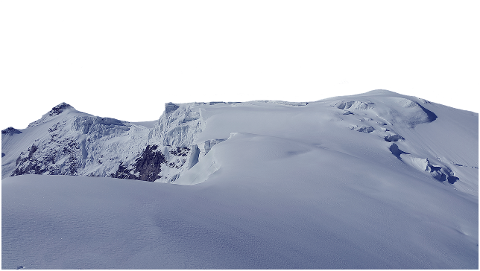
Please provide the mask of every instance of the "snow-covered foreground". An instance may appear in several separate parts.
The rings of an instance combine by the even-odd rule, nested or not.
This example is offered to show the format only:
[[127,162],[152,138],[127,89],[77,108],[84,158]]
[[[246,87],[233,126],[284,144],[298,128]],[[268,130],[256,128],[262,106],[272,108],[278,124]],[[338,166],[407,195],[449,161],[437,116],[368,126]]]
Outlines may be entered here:
[[[299,154],[291,160],[300,163],[299,167],[289,166],[282,157],[271,160],[260,168],[255,165],[255,159],[242,170],[233,168],[243,154],[239,149],[238,158],[228,159],[223,174],[213,175],[209,182],[193,186],[181,186],[105,178],[58,176],[17,176],[3,180],[3,268],[99,268],[357,268],[477,268],[477,200],[400,174],[379,169],[378,175],[370,172],[357,176],[344,172],[332,173],[320,168],[309,173],[305,171],[315,163],[323,162],[325,167],[335,167],[335,161],[323,150]],[[311,162],[305,162],[314,154],[320,154],[319,158]],[[258,175],[265,170],[272,170],[272,176]],[[366,163],[355,161],[359,170]],[[222,175],[229,173],[230,178],[223,180]],[[219,155],[224,154],[225,149],[219,149]]]
[[[478,114],[459,110],[386,91],[375,91],[364,94],[307,103],[261,101],[237,104],[217,104],[173,105],[152,130],[131,125],[125,138],[136,136],[134,128],[139,129],[138,136],[149,134],[148,140],[178,147],[188,143],[191,150],[187,157],[189,166],[173,172],[178,175],[173,184],[101,177],[26,175],[3,178],[2,183],[2,268],[155,268],[275,268],[356,269],[393,268],[478,269]],[[13,172],[15,148],[21,141],[1,142],[7,146],[7,168]],[[25,152],[21,158],[27,169],[33,153]],[[93,162],[78,170],[94,169]],[[134,144],[130,144],[131,156],[135,157]],[[22,137],[31,135],[25,130]]]

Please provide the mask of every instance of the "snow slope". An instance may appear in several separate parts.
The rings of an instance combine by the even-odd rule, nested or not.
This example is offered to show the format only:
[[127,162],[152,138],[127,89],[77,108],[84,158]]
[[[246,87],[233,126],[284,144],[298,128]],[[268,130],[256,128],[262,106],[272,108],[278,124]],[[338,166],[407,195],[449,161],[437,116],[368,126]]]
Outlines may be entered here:
[[[2,178],[2,268],[159,268],[313,268],[317,269],[430,268],[468,269],[478,268],[478,114],[383,90],[377,90],[358,95],[338,97],[309,103],[293,103],[274,101],[255,101],[243,103],[217,103],[167,104],[165,112],[153,127],[125,122],[113,122],[103,134],[83,132],[79,135],[98,139],[85,142],[87,158],[97,145],[96,155],[105,155],[103,149],[106,145],[113,158],[109,171],[99,164],[95,172],[118,173],[120,161],[127,165],[120,176],[129,177],[142,162],[162,156],[166,162],[160,162],[157,183],[101,177],[24,175]],[[32,130],[51,120],[47,119],[18,133],[13,130],[2,132],[2,153],[6,153],[5,160],[12,161],[18,151],[33,146],[24,137],[34,141],[50,127]],[[92,163],[77,170],[78,176],[95,168]],[[23,159],[29,160],[41,151],[24,151]],[[89,116],[69,108],[76,119]],[[16,170],[2,159],[2,170]],[[174,159],[185,159],[169,167]],[[70,127],[57,133],[71,133]],[[122,142],[114,149],[115,140]],[[56,119],[49,123],[63,122]]]

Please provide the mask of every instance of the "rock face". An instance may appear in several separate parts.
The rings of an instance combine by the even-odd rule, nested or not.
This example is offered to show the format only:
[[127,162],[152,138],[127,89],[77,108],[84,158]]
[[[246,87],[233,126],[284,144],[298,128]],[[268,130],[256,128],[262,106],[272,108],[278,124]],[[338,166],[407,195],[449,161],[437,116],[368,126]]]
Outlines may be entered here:
[[158,150],[158,145],[148,145],[140,156],[136,159],[135,163],[131,165],[130,169],[122,163],[119,165],[118,170],[110,176],[114,178],[127,179],[134,179],[147,181],[152,182],[159,178],[159,174],[161,171],[161,166],[167,162],[164,156],[160,150]]
[[[153,182],[162,178],[162,169],[166,168],[180,171],[185,168],[184,165],[187,161],[186,157],[189,156],[190,149],[186,147],[176,147],[167,152],[178,159],[172,158],[168,161],[161,151],[158,145],[147,145],[144,150],[138,158],[136,158],[135,163],[126,166],[121,162],[116,172],[110,175],[110,177],[122,179],[134,179]],[[174,182],[178,177],[178,173],[167,180],[170,182]],[[192,166],[186,168],[187,169]]]
[[12,127],[8,127],[8,128],[1,131],[2,135],[10,135],[19,134],[22,132]]
[[[81,162],[78,157],[80,146],[74,141],[69,141],[65,147],[53,152],[43,152],[36,154],[39,148],[35,145],[32,145],[26,152],[22,152],[16,161],[16,167],[11,176],[30,174],[62,175],[69,175],[73,176],[77,175],[77,169],[81,166]],[[61,159],[61,164],[57,163]]]

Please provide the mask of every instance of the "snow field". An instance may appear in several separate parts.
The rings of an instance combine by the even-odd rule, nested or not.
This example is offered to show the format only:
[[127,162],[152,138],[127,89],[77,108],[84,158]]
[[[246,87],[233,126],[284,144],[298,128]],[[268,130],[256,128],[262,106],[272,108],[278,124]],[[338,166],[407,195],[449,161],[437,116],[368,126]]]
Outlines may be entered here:
[[[293,103],[274,101],[258,101],[242,103],[216,103],[168,104],[165,112],[154,126],[107,120],[95,132],[80,135],[93,140],[85,147],[87,162],[80,173],[93,172],[107,175],[123,160],[132,161],[145,145],[157,144],[168,159],[177,159],[169,151],[181,146],[190,148],[183,167],[167,169],[162,173],[168,177],[153,183],[100,177],[22,175],[2,179],[2,268],[50,268],[73,269],[81,268],[138,269],[144,268],[275,269],[391,269],[478,269],[478,114],[459,110],[387,91],[378,90],[363,94],[340,97],[309,103]],[[46,117],[20,134],[2,137],[2,170],[13,170],[20,151],[28,158],[28,147],[51,128],[54,123],[68,121],[68,116],[62,114],[53,119]],[[78,136],[67,128],[59,132],[67,137]],[[95,160],[102,158],[103,164],[88,162],[88,156]],[[442,180],[438,176],[442,173],[456,178]],[[116,126],[129,127],[112,134]],[[173,178],[173,185],[161,183]],[[66,111],[79,117],[80,112]]]

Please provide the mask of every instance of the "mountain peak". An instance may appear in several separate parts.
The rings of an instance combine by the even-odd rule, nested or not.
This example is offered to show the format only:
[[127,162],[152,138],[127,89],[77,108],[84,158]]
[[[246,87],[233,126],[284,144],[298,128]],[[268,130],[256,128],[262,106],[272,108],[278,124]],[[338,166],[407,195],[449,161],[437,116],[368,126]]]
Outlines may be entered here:
[[9,135],[18,134],[22,133],[22,132],[12,127],[9,127],[1,131],[1,134],[4,135]]
[[48,112],[48,114],[49,116],[53,116],[61,114],[65,109],[75,109],[72,106],[64,102],[63,102],[52,108],[52,110]]
[[56,106],[51,109],[50,111],[43,115],[40,119],[29,124],[27,128],[30,128],[46,122],[52,119],[66,111],[66,110],[71,111],[77,111],[72,106],[64,102],[62,102]]

